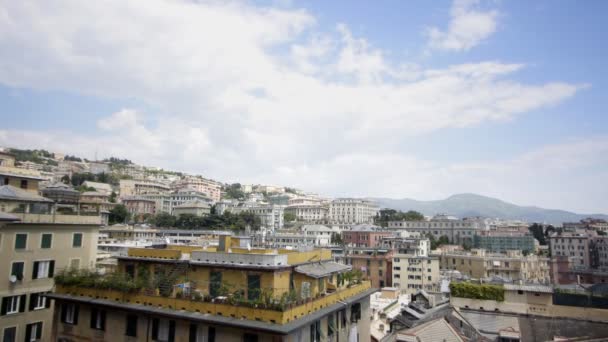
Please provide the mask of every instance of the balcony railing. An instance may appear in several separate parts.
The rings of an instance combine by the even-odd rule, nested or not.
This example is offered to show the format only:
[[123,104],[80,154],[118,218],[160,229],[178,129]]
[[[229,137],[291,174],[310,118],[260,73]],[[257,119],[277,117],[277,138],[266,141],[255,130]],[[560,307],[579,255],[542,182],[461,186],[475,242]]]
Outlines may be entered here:
[[11,215],[18,217],[22,223],[50,223],[73,224],[88,224],[101,225],[102,223],[101,216],[97,215],[84,215],[52,214],[23,213],[11,213]]
[[109,300],[126,304],[132,304],[148,306],[152,308],[162,308],[176,310],[181,310],[241,319],[246,319],[278,324],[285,324],[337,303],[342,302],[353,296],[370,289],[370,282],[364,281],[360,283],[338,289],[332,293],[321,295],[317,298],[304,300],[294,304],[288,304],[284,306],[261,307],[254,304],[238,303],[229,304],[217,300],[213,302],[207,301],[202,298],[188,298],[168,297],[146,294],[142,291],[128,292],[95,288],[75,287],[56,285],[55,293],[88,298]]

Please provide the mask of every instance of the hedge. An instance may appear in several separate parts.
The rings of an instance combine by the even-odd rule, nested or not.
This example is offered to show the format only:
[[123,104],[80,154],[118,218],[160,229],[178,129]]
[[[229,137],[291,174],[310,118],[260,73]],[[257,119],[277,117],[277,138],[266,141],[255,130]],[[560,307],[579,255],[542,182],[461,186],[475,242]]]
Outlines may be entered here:
[[504,301],[504,288],[498,285],[480,284],[467,283],[463,282],[457,283],[452,282],[450,285],[451,296],[456,297],[475,299],[485,300]]

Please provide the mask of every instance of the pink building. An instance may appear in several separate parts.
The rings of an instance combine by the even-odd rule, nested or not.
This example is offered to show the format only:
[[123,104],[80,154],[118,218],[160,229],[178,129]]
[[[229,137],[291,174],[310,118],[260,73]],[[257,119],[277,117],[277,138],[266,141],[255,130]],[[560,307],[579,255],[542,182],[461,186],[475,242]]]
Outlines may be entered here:
[[380,246],[382,239],[386,237],[393,237],[395,233],[387,231],[383,231],[381,227],[374,226],[368,225],[359,225],[354,227],[349,231],[342,231],[342,237],[345,245],[352,247],[361,247],[374,248]]

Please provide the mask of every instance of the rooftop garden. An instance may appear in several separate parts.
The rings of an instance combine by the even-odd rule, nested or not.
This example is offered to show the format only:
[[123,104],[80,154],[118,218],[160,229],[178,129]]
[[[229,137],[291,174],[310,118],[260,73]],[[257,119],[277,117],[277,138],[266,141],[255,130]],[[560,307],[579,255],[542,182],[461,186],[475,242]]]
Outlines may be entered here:
[[[251,290],[247,295],[243,289],[224,282],[218,283],[215,289],[215,296],[201,293],[195,289],[176,286],[179,282],[176,276],[162,273],[152,277],[147,273],[145,267],[138,269],[139,278],[134,279],[125,273],[118,273],[102,274],[86,270],[64,270],[55,275],[55,284],[67,288],[81,288],[116,291],[132,295],[140,295],[181,299],[195,302],[223,304],[283,312],[296,306],[305,304],[330,295],[338,291],[318,293],[303,299],[294,289],[278,294],[272,289],[263,288]],[[360,275],[356,272],[347,272],[338,280],[338,286],[345,285],[346,289],[362,284]]]
[[504,288],[499,285],[481,284],[477,284],[465,282],[451,282],[450,285],[450,290],[451,296],[456,297],[474,299],[485,300],[504,301]]

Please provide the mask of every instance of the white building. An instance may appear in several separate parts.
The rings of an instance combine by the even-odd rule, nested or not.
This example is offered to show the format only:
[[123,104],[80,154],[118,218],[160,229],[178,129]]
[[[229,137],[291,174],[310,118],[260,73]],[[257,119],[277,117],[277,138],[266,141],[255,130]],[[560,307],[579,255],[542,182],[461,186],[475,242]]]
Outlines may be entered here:
[[205,202],[210,203],[211,201],[205,194],[189,189],[186,189],[171,193],[149,194],[138,196],[142,198],[154,200],[156,203],[155,209],[157,213],[162,212],[174,215],[174,208],[179,206],[188,202]]
[[411,294],[415,293],[419,290],[424,290],[430,292],[439,292],[441,280],[440,273],[440,262],[438,257],[418,256],[410,254],[393,254],[393,286],[400,289],[402,293],[406,293]]
[[170,187],[168,185],[156,182],[144,180],[120,179],[120,196],[122,197],[138,195],[155,194],[161,194],[166,193],[170,191]]
[[174,190],[188,189],[192,189],[204,194],[209,198],[215,202],[219,201],[221,196],[221,186],[218,182],[200,177],[185,176],[174,184],[173,187]]
[[253,212],[256,216],[260,218],[262,227],[271,230],[283,229],[284,219],[284,212],[285,206],[279,205],[263,204],[265,205],[259,205],[253,206],[243,210],[247,210]]
[[328,216],[330,223],[345,225],[352,225],[368,223],[372,223],[379,210],[379,208],[376,203],[365,199],[347,198],[334,199],[330,204]]
[[388,221],[388,230],[405,230],[409,232],[417,232],[423,235],[432,234],[437,240],[442,236],[447,236],[451,243],[462,244],[466,243],[472,246],[474,237],[476,233],[485,227],[483,220],[475,219],[460,219],[449,217],[445,215],[437,215],[430,220],[414,221]]
[[329,210],[328,207],[317,204],[313,205],[307,204],[293,204],[295,205],[290,205],[285,208],[285,213],[290,213],[294,215],[298,221],[301,221],[317,223],[325,222],[327,219],[327,215]]

